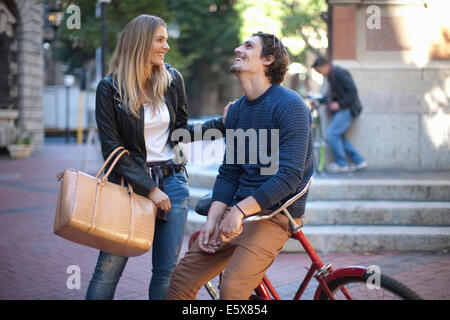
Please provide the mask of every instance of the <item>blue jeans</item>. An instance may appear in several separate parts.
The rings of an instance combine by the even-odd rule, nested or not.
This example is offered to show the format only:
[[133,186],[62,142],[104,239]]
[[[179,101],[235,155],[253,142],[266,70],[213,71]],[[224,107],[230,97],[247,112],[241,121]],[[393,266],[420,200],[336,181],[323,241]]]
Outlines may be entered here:
[[[152,251],[152,277],[149,288],[149,299],[154,300],[161,300],[165,299],[168,289],[172,272],[178,260],[179,255],[183,240],[189,205],[189,192],[186,175],[182,172],[177,174],[164,178],[164,191],[169,197],[172,206],[171,210],[168,214],[168,221],[162,224],[156,223]],[[86,299],[91,300],[108,300],[113,299],[116,287],[127,262],[128,258],[107,253],[100,251],[96,267],[89,285],[86,295]]]
[[346,166],[347,164],[346,155],[348,155],[351,160],[354,164],[359,164],[364,161],[364,158],[361,156],[350,142],[350,141],[346,139],[344,135],[351,125],[353,121],[353,118],[351,114],[349,109],[343,109],[336,112],[327,128],[326,137],[327,137],[327,141],[330,146],[334,156],[335,162],[340,166]]

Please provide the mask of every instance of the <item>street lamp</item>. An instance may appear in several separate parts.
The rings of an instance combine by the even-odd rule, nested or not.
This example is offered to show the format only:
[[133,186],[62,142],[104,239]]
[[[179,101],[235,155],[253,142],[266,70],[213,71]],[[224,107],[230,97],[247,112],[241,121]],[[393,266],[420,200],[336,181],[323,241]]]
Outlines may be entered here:
[[65,139],[66,143],[69,143],[70,137],[70,91],[70,87],[74,85],[75,81],[75,77],[72,75],[65,75],[63,80],[65,88],[66,88],[66,122],[65,135]]
[[50,43],[54,40],[56,36],[56,32],[60,25],[62,21],[63,17],[63,13],[58,11],[58,8],[54,6],[44,6],[44,33],[43,38],[45,43],[49,44]]
[[58,11],[58,9],[53,7],[52,7],[47,11],[49,11],[48,20],[50,24],[53,28],[56,31],[59,27],[62,21],[63,15],[63,13]]

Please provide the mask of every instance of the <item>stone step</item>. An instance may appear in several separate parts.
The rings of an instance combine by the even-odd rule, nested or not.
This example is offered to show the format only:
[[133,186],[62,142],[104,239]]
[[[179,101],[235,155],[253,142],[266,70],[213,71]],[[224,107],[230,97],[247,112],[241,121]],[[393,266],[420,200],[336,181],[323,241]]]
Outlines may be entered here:
[[[365,224],[388,225],[433,225],[450,226],[450,201],[392,201],[382,200],[378,201],[370,200],[313,200],[307,201],[306,210],[308,223],[316,225],[325,224],[331,225],[336,224]],[[199,199],[210,191],[210,189],[202,188],[190,187],[190,206],[193,210]]]
[[[306,225],[302,229],[309,242],[316,251],[325,253],[330,252],[381,251],[397,250],[400,251],[435,251],[450,250],[450,227],[424,226],[352,226],[346,225],[324,226],[318,226]],[[299,242],[293,239],[289,239],[282,250],[284,252],[304,252],[304,250]]]
[[191,209],[194,209],[197,203],[200,199],[203,196],[210,192],[213,189],[201,188],[189,186],[190,200],[189,200]]
[[[355,174],[338,175],[334,177],[315,177],[310,188],[308,199],[311,200],[388,200],[411,201],[450,201],[450,179],[432,179],[428,177],[421,178],[418,174],[416,179],[412,173],[407,176],[397,175],[384,172],[378,176],[377,173],[372,172],[371,175],[365,175],[355,178]],[[200,188],[211,189],[214,184],[217,175],[217,171],[215,167],[203,169],[188,169],[190,186]]]
[[187,165],[186,169],[187,169],[188,178],[189,186],[193,186],[195,187],[211,189],[213,186],[215,181],[218,174],[217,167],[215,166],[208,166],[204,167],[197,165]]
[[[366,171],[362,172],[330,175],[325,174],[315,177],[309,193],[306,211],[308,224],[304,226],[303,231],[314,248],[319,252],[396,250],[403,251],[423,251],[450,250],[450,172],[374,172]],[[190,200],[191,208],[194,208],[199,198],[211,190],[217,175],[217,164],[204,167],[198,166],[188,169],[191,194]],[[200,228],[207,219],[190,210],[186,231],[189,235]],[[301,244],[290,238],[284,247],[282,252],[302,252]]]
[[[301,229],[314,249],[318,252],[324,253],[328,252],[363,251],[384,251],[388,250],[409,251],[433,251],[450,250],[450,227],[444,226],[404,226],[358,225],[312,225],[308,224]],[[198,215],[193,210],[189,210],[188,221],[185,231],[185,235],[190,235],[201,228],[206,221],[206,217]],[[281,252],[304,252],[304,250],[299,242],[293,239],[289,239],[283,248]]]
[[403,179],[390,179],[386,178],[374,179],[324,179],[318,178],[313,181],[310,191],[309,200],[372,200],[427,201],[448,201],[450,198],[450,181],[419,180]]
[[367,200],[357,201],[348,200],[338,201],[329,201],[313,200],[307,202],[306,209],[307,220],[309,225],[332,225],[336,224],[353,225],[421,225],[450,226],[450,201],[388,201],[384,200],[378,201]]
[[195,232],[201,229],[202,227],[205,223],[207,218],[196,213],[194,210],[190,209],[188,213],[188,217],[185,229],[185,235],[189,236],[193,234]]

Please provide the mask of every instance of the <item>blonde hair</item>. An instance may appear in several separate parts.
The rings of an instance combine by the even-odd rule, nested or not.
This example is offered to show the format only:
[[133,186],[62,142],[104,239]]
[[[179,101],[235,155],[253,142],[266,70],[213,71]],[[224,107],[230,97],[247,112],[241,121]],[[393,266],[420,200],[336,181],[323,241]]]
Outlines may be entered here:
[[139,119],[140,115],[139,111],[142,105],[148,103],[155,110],[164,100],[164,93],[170,84],[172,80],[171,76],[165,65],[160,66],[150,65],[152,42],[156,29],[161,25],[167,27],[165,23],[161,18],[154,16],[142,14],[131,21],[126,25],[122,32],[111,61],[109,72],[115,78],[114,87],[117,89],[124,108],[130,114]]

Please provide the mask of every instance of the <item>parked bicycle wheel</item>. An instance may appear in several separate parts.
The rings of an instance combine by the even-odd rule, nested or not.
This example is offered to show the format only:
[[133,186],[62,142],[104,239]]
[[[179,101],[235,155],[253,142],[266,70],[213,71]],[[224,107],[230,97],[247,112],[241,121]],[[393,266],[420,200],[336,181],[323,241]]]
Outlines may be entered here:
[[317,173],[319,173],[323,171],[325,164],[325,146],[326,144],[322,128],[321,119],[317,109],[315,111],[317,114],[314,118],[312,129],[313,141],[312,140],[313,150],[313,156],[314,166]]
[[[362,277],[354,276],[346,276],[338,278],[328,283],[328,287],[333,294],[336,300],[347,300],[347,298],[341,290],[344,285],[353,300],[421,300],[422,298],[408,287],[394,279],[382,274],[381,273],[379,286],[371,286],[366,283],[371,274],[367,272]],[[323,290],[319,298],[321,300],[328,300],[328,297]]]

